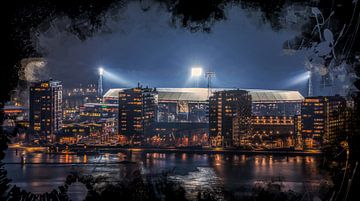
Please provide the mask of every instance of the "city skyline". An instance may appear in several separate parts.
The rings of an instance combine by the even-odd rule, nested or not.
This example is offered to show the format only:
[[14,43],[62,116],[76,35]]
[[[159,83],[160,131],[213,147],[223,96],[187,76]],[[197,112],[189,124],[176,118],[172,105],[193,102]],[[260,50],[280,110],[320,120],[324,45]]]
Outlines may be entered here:
[[360,6],[358,1],[324,0],[299,1],[239,0],[75,0],[71,1],[18,0],[5,3],[5,54],[1,76],[2,86],[0,105],[0,200],[15,201],[102,201],[122,200],[143,201],[233,201],[237,200],[248,201],[350,201],[359,199],[360,173],[359,169],[360,155],[360,34]]

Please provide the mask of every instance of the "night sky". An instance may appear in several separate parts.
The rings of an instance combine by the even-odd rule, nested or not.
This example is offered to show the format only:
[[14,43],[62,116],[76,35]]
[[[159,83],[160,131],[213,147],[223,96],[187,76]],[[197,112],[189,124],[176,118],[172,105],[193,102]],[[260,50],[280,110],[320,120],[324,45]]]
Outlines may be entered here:
[[[112,32],[100,33],[85,41],[81,41],[61,28],[66,25],[66,19],[62,18],[53,24],[53,28],[45,32],[40,33],[39,45],[46,54],[45,58],[48,60],[47,71],[48,75],[55,79],[63,80],[65,87],[76,86],[80,84],[97,83],[97,67],[103,66],[106,72],[104,80],[104,88],[136,86],[137,82],[154,87],[191,87],[195,86],[194,80],[189,79],[191,67],[198,66],[215,71],[218,76],[214,80],[214,87],[229,87],[275,89],[294,89],[306,94],[306,81],[294,84],[293,79],[305,72],[304,57],[301,52],[291,55],[286,55],[282,49],[283,43],[299,34],[297,31],[286,29],[276,32],[272,30],[268,24],[263,24],[258,13],[246,11],[238,7],[231,8],[227,12],[227,20],[216,23],[212,28],[212,33],[192,33],[181,28],[174,28],[169,22],[170,18],[168,13],[161,8],[153,7],[148,12],[143,12],[137,3],[132,3],[117,16],[117,20],[107,23]],[[206,87],[206,79],[201,77],[200,86]]]

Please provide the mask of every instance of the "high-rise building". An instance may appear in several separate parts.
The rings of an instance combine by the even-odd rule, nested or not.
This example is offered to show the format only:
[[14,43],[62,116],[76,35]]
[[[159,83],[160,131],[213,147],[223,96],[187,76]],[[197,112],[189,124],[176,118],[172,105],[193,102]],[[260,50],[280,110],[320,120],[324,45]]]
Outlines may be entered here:
[[142,88],[140,85],[136,88],[122,90],[119,94],[119,113],[118,117],[119,121],[118,125],[119,127],[119,134],[125,136],[130,144],[135,145],[140,145],[144,140],[146,135],[151,135],[152,133],[153,125],[156,119],[157,93],[155,89],[149,88]]
[[247,91],[243,90],[228,90],[226,91],[218,91],[213,94],[210,98],[209,103],[209,129],[211,144],[213,146],[222,147],[236,146],[240,145],[243,136],[250,132],[251,120],[251,95]]
[[30,129],[34,134],[38,134],[41,139],[49,142],[53,142],[55,135],[62,127],[62,86],[60,81],[48,80],[50,81],[41,81],[33,83],[30,88],[30,104],[29,111]]
[[346,133],[346,101],[343,97],[339,96],[320,96],[316,97],[306,97],[302,105],[301,112],[301,133],[303,141],[303,147],[306,149],[320,149],[324,145],[330,145],[338,142],[345,137]]

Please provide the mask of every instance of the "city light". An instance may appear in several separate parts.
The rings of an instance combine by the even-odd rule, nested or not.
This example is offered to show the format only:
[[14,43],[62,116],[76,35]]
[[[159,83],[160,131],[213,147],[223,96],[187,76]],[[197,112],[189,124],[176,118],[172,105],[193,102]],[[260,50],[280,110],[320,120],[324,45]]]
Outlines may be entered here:
[[202,68],[200,67],[195,67],[191,69],[191,76],[194,77],[200,77],[202,74]]
[[102,75],[104,74],[104,68],[100,67],[99,68],[99,74]]

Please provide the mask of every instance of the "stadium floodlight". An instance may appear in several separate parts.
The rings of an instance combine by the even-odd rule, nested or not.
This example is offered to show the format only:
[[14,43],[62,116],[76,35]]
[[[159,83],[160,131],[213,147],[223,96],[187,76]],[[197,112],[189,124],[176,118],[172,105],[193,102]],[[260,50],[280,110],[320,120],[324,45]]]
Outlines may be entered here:
[[200,77],[202,74],[202,68],[200,67],[195,67],[191,69],[191,76],[194,77]]
[[311,70],[308,70],[307,73],[308,78],[307,76],[308,80],[308,95],[307,93],[308,97],[309,97],[313,96],[313,92],[312,81],[312,74]]
[[103,75],[104,73],[104,68],[100,67],[99,68],[99,75]]
[[103,81],[104,69],[103,67],[99,67],[98,71],[99,70],[98,88],[98,94],[101,98],[103,94]]

